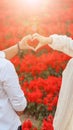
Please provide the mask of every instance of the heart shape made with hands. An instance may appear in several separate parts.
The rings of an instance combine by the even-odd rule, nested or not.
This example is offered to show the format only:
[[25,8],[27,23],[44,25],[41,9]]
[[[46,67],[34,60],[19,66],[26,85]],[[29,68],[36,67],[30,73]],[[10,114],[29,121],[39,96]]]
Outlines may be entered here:
[[28,42],[27,42],[29,46],[34,47],[32,48],[36,48],[38,46],[39,42],[37,39],[31,39],[33,40],[28,40]]

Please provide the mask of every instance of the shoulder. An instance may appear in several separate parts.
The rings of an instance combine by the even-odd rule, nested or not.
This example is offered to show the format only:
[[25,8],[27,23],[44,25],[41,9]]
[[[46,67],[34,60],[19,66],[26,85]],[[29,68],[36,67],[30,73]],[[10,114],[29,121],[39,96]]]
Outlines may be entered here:
[[8,68],[14,68],[14,66],[11,61],[4,58],[0,58],[0,70],[6,68],[10,69]]
[[14,65],[11,63],[12,62],[4,58],[0,58],[0,80],[2,81],[6,81],[8,79],[9,81],[10,78],[17,77],[17,75]]

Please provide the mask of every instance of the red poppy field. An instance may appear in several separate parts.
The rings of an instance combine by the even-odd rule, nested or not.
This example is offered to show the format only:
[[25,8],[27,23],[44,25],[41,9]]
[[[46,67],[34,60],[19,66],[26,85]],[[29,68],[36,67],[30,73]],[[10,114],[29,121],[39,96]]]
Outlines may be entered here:
[[[40,128],[39,126],[35,127],[31,121],[30,119],[25,121],[24,122],[22,126],[23,130],[53,130],[53,126],[52,125],[55,112],[57,104],[59,93],[61,86],[62,77],[62,73],[67,63],[71,57],[60,52],[52,50],[48,45],[46,45],[35,52],[30,50],[25,50],[21,56],[16,55],[15,57],[11,59],[11,61],[14,65],[17,71],[22,89],[27,99],[28,103],[26,111],[25,110],[26,114],[30,115],[40,122]],[[13,45],[17,43],[21,40],[21,38],[27,35],[28,34],[33,34],[37,32],[38,33],[44,36],[48,36],[54,34],[59,34],[66,35],[72,38],[73,38],[73,13],[72,15],[73,9],[73,1],[71,0],[39,0],[39,3],[33,5],[32,1],[29,2],[32,4],[28,4],[26,0],[3,0],[1,1],[0,2],[0,50],[2,50]],[[32,46],[36,46],[36,42],[34,39],[33,43],[29,43],[34,45]]]

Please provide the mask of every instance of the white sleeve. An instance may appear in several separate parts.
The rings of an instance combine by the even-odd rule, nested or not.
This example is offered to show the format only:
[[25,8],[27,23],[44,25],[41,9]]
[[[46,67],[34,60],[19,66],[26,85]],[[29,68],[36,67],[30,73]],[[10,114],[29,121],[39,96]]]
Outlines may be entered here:
[[5,53],[2,51],[0,51],[0,58],[5,58]]
[[63,71],[61,88],[60,90],[58,102],[57,107],[55,114],[53,123],[54,129],[55,130],[71,130],[73,129],[68,129],[69,126],[70,128],[69,124],[70,126],[69,122],[70,123],[73,113],[73,58],[71,58],[66,67],[64,71]]
[[13,64],[9,61],[5,67],[4,70],[3,74],[4,78],[4,89],[7,94],[13,108],[17,111],[23,111],[25,108],[27,104],[27,102],[23,92],[20,87],[19,80],[17,74],[13,65]]
[[54,49],[62,52],[72,57],[73,57],[73,42],[72,38],[68,37],[65,35],[59,35],[56,34],[49,36],[52,37],[53,40],[52,44],[48,44],[50,47]]

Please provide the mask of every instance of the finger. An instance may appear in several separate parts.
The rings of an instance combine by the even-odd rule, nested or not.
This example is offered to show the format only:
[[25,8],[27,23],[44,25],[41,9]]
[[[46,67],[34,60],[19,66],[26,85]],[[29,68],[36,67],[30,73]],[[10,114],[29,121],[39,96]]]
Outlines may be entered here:
[[34,51],[36,52],[37,50],[35,47]]
[[29,49],[30,49],[34,51],[35,51],[35,48],[29,45],[28,44]]
[[40,34],[37,33],[35,33],[31,36],[36,36]]
[[35,48],[31,47],[31,50],[35,51]]
[[37,37],[40,35],[38,33],[34,33],[32,36],[32,38]]
[[31,39],[34,40],[36,39],[38,40],[40,39],[36,36]]
[[26,40],[31,40],[32,38],[32,36],[30,34],[26,36]]
[[35,49],[35,51],[39,49],[41,46],[40,42]]
[[33,40],[38,39],[36,40],[40,41],[40,36],[35,36],[31,39]]

